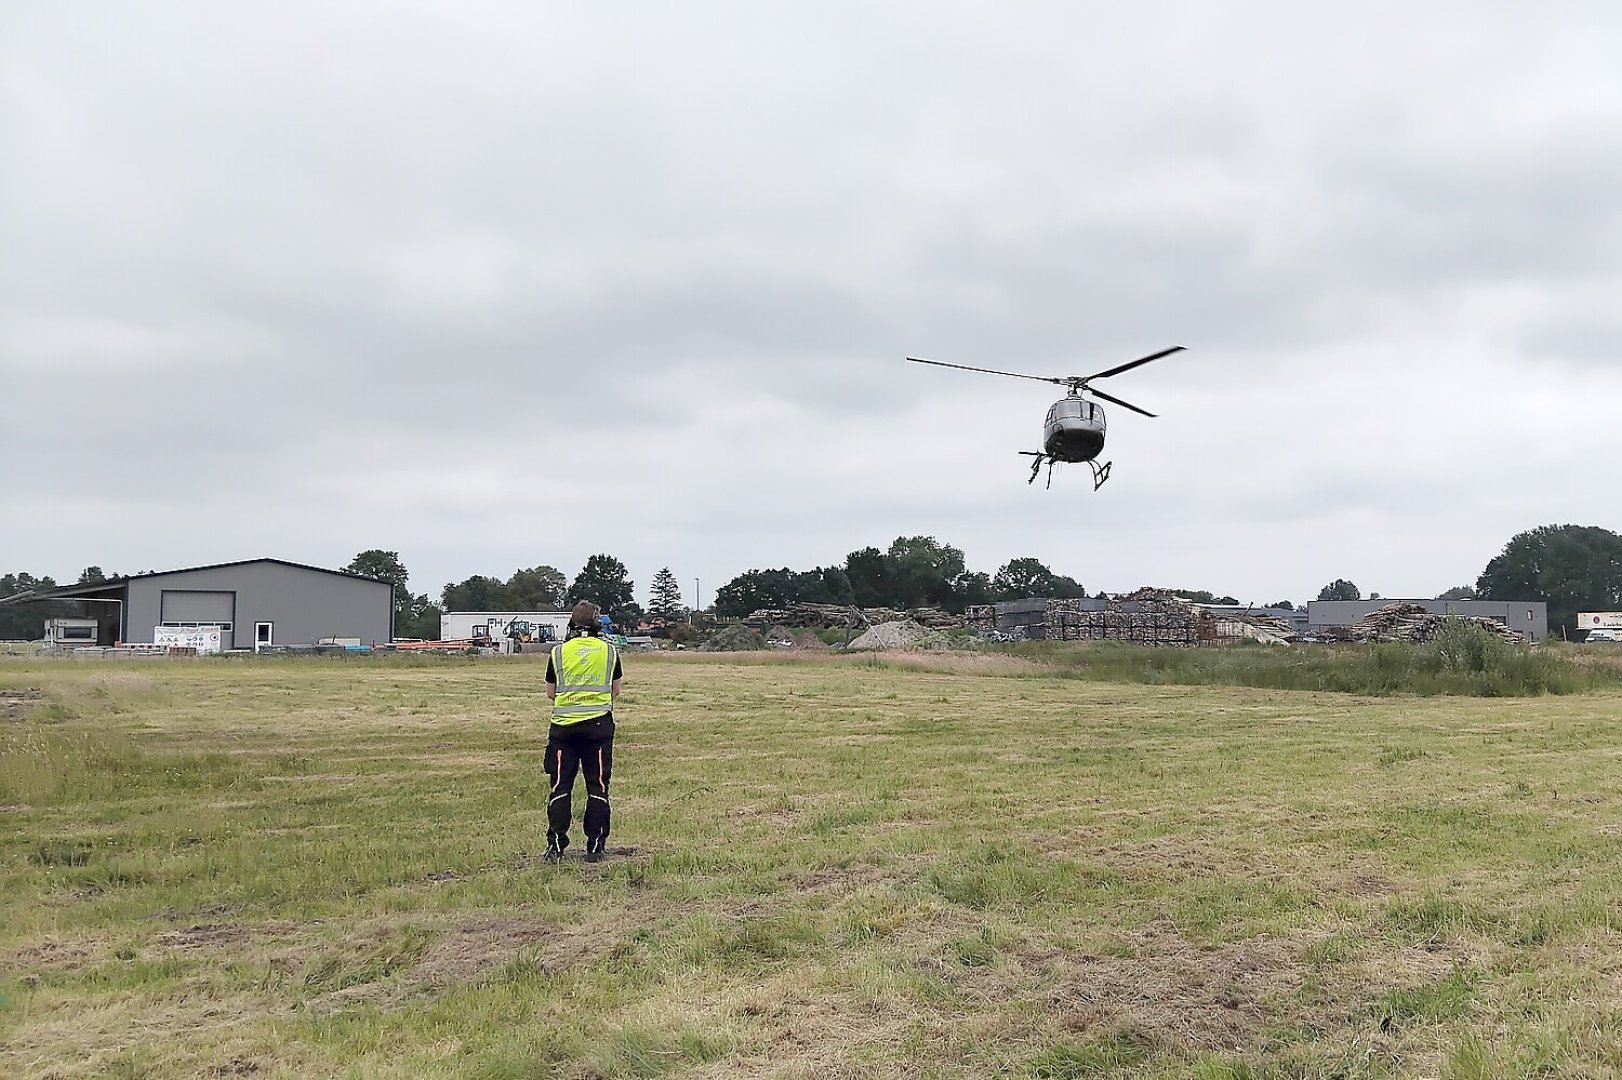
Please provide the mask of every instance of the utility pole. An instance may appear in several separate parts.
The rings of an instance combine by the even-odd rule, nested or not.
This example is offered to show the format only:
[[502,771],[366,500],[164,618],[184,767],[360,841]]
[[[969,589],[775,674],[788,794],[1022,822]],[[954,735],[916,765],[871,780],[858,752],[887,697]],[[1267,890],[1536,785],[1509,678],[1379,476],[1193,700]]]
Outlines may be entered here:
[[701,602],[700,579],[695,577],[695,596],[694,611],[695,613],[701,608]]

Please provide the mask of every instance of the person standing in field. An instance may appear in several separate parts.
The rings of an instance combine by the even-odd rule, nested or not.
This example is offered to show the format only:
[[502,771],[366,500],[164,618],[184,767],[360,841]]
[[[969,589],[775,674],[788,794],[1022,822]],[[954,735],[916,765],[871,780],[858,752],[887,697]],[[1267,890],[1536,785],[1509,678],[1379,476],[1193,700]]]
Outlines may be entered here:
[[566,641],[552,648],[545,677],[552,710],[545,756],[549,780],[547,862],[558,862],[570,842],[568,834],[572,815],[572,792],[577,772],[583,772],[587,796],[584,823],[587,862],[601,862],[610,830],[609,787],[615,726],[611,707],[621,688],[622,672],[617,648],[603,638],[598,606],[582,600],[572,609]]

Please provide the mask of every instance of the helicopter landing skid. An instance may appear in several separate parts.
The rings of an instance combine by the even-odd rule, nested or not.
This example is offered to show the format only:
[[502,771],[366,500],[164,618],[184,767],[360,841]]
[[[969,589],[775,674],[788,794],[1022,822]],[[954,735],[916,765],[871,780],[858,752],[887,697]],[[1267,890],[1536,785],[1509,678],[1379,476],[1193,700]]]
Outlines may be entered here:
[[[1057,459],[1041,452],[1021,451],[1021,455],[1033,457],[1033,462],[1028,484],[1033,484],[1045,462],[1047,466],[1047,476],[1046,487],[1050,490],[1052,469]],[[1098,491],[1109,477],[1113,462],[1106,462],[1101,465],[1095,460],[1089,460],[1088,463],[1092,470],[1094,478],[1094,490]]]

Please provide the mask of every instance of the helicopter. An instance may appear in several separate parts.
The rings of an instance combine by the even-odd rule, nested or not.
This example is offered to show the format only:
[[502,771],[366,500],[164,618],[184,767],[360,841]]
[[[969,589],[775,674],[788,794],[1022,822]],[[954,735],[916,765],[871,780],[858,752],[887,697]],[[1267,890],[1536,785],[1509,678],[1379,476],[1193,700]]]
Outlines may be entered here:
[[1045,462],[1048,468],[1047,486],[1051,488],[1052,468],[1055,463],[1089,463],[1093,473],[1095,492],[1108,479],[1112,462],[1099,463],[1096,459],[1105,445],[1106,422],[1103,408],[1082,395],[1090,395],[1150,417],[1155,415],[1122,399],[1091,387],[1093,381],[1113,376],[1183,350],[1184,346],[1174,346],[1130,362],[1087,376],[1047,377],[982,368],[911,357],[905,358],[911,362],[1040,381],[1066,386],[1069,392],[1049,409],[1044,426],[1043,452],[1023,451],[1019,453],[1034,458],[1028,483],[1034,483]]

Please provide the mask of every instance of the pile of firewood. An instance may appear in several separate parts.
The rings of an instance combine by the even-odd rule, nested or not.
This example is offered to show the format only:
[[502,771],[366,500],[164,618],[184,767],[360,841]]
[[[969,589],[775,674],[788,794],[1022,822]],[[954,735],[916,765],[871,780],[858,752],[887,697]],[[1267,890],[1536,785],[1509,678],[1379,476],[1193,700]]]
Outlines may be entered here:
[[865,628],[869,624],[860,609],[851,606],[827,604],[795,603],[784,609],[759,609],[749,614],[744,621],[751,624],[763,622],[799,629],[808,628],[824,629],[835,628]]
[[1320,639],[1354,642],[1396,642],[1421,643],[1433,640],[1451,618],[1482,628],[1509,642],[1517,643],[1525,641],[1524,635],[1490,618],[1438,614],[1416,604],[1396,602],[1370,612],[1357,623],[1346,627],[1316,627],[1312,633]]
[[[966,624],[965,616],[953,614],[936,608],[917,608],[907,613],[906,617],[928,629],[940,631],[963,628]],[[882,621],[874,618],[874,622]]]

